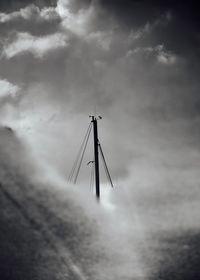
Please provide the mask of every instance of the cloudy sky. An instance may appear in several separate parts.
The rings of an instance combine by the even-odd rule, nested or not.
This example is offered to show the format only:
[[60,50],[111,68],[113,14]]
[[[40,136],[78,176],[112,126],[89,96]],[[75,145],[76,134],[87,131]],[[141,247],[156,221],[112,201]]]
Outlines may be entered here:
[[140,220],[144,219],[151,230],[160,229],[171,230],[199,228],[199,201],[200,197],[199,184],[200,152],[200,101],[199,92],[200,88],[199,73],[200,35],[198,14],[195,4],[191,2],[173,1],[131,1],[48,0],[18,1],[11,0],[0,2],[0,112],[1,124],[13,127],[20,136],[27,141],[31,151],[38,157],[39,161],[47,163],[63,176],[69,175],[72,164],[89,122],[88,115],[96,113],[104,118],[99,123],[100,137],[112,176],[120,196],[111,199],[117,203],[126,204],[126,195],[140,214]]

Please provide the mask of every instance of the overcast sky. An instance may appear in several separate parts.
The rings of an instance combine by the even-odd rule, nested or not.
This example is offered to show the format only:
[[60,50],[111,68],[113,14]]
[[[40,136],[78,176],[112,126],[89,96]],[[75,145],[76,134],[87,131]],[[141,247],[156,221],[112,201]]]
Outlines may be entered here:
[[125,189],[131,203],[137,206],[142,218],[148,210],[149,227],[170,229],[199,227],[199,210],[200,130],[199,61],[200,47],[199,17],[195,4],[179,1],[167,1],[161,5],[159,1],[83,1],[73,0],[5,1],[0,2],[0,111],[1,123],[13,127],[21,137],[29,143],[31,151],[36,154],[40,161],[46,162],[65,176],[69,174],[72,164],[89,122],[88,116],[95,112],[103,117],[99,124],[99,134],[114,182],[119,185],[118,192],[121,192],[121,202],[125,204],[125,195],[120,188],[120,184]]

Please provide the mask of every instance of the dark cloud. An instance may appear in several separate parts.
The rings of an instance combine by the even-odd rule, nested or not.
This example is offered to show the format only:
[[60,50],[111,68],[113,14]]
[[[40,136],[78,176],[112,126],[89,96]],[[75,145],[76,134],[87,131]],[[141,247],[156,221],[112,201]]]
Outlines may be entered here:
[[[195,1],[145,1],[100,1],[103,7],[109,11],[109,13],[120,21],[124,29],[138,28],[143,26],[147,23],[152,24],[163,14],[167,12],[171,14],[171,23],[163,30],[162,26],[157,26],[156,33],[150,36],[150,44],[158,44],[162,43],[166,44],[166,47],[179,53],[189,56],[189,60],[193,58],[193,63],[195,63],[195,59],[198,59],[199,55],[199,37],[200,23],[198,13],[198,3]],[[148,43],[148,38],[145,38],[144,44]]]
[[37,6],[41,8],[47,6],[55,6],[57,1],[55,0],[2,0],[0,3],[0,11],[4,12],[10,12],[15,11],[21,8],[23,8],[31,4],[35,4]]
[[0,29],[1,36],[7,37],[8,34],[16,32],[29,32],[34,35],[43,35],[56,32],[58,30],[58,26],[61,21],[60,17],[53,7],[40,8],[32,3],[31,5],[24,7],[19,10],[8,13],[4,12],[0,13],[0,20],[1,24]]

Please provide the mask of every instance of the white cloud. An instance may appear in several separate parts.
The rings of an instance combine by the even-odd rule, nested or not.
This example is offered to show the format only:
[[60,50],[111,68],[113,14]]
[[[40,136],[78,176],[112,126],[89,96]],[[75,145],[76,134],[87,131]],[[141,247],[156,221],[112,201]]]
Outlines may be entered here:
[[162,64],[171,65],[175,63],[176,63],[177,59],[177,57],[173,54],[169,52],[163,51],[162,51],[158,53],[157,58],[158,62]]
[[90,7],[86,9],[81,9],[75,13],[71,12],[69,6],[71,1],[69,0],[59,0],[57,4],[56,10],[62,19],[62,25],[65,29],[69,30],[78,35],[83,36],[87,34],[88,34],[90,27],[92,19],[95,17],[95,10],[93,5],[90,5]]
[[[70,0],[58,0],[57,7],[46,7],[42,9],[33,4],[14,12],[10,13],[0,13],[0,24],[7,23],[13,23],[16,30],[17,30],[17,23],[24,24],[24,30],[27,30],[27,22],[30,22],[32,26],[38,23],[50,23],[60,19],[59,32],[65,34],[69,32],[78,36],[82,39],[84,39],[87,43],[92,44],[101,48],[105,51],[109,50],[112,38],[112,32],[110,29],[102,31],[96,29],[97,12],[98,8],[94,5],[94,1],[89,7],[73,10],[72,11],[71,6],[74,2]],[[43,52],[37,44],[45,46],[48,44],[48,39],[43,37],[39,39],[26,33],[19,33],[15,43],[11,45],[9,51],[6,51],[10,57],[14,55],[28,50],[33,53],[37,56],[43,56]],[[59,43],[56,43],[51,45],[56,47]],[[59,42],[63,41],[60,34]],[[37,48],[40,51],[36,51]]]
[[26,53],[24,52],[29,52],[36,56],[36,57],[41,58],[50,51],[53,50],[66,47],[68,44],[66,35],[59,33],[51,35],[38,37],[32,35],[28,33],[18,33],[15,40],[11,43],[4,47],[4,54],[7,58],[11,58],[19,54]]
[[144,53],[149,54],[153,52],[154,50],[155,52],[155,48],[151,47],[138,47],[132,50],[129,50],[126,55],[128,57],[135,54],[140,53]]
[[17,11],[10,13],[0,13],[0,23],[5,23],[13,21],[20,19],[28,20],[43,21],[51,21],[58,18],[59,16],[56,11],[55,8],[50,7],[41,9],[33,4],[31,5],[30,5]]
[[162,43],[161,45],[159,45],[154,48],[157,56],[157,61],[162,64],[170,65],[176,63],[177,61],[177,56],[171,52],[172,51],[166,50],[166,49]]
[[128,50],[126,57],[130,57],[140,53],[143,54],[150,55],[154,55],[157,60],[160,64],[171,65],[176,63],[177,61],[177,55],[166,49],[163,44],[158,45],[153,47],[138,47],[134,49]]
[[112,28],[109,26],[108,30],[99,30],[96,26],[98,6],[96,5],[94,0],[89,7],[76,10],[72,10],[71,7],[73,1],[69,0],[59,0],[57,4],[56,10],[59,15],[62,19],[61,25],[65,33],[66,30],[71,32],[85,41],[90,44],[94,44],[95,46],[99,47],[104,51],[109,51],[113,36]]
[[15,85],[14,85],[8,81],[6,80],[0,80],[0,99],[4,98],[9,97],[13,98],[16,97],[18,90],[19,92],[19,87]]
[[41,17],[47,21],[49,21],[53,19],[57,19],[59,15],[58,14],[55,9],[56,8],[50,7],[46,8],[48,7],[44,8],[43,8],[40,13]]

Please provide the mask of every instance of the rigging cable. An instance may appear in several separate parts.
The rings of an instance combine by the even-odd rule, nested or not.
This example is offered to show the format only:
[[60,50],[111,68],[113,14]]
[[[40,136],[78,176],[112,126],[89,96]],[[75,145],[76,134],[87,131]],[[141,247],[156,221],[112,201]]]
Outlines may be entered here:
[[87,145],[89,138],[92,126],[91,124],[89,127],[88,134],[86,138],[85,145],[84,145],[81,157],[79,163],[76,174],[74,180],[74,184],[76,184],[77,178],[79,174],[83,159]]
[[79,150],[79,151],[76,158],[73,166],[68,179],[70,181],[72,181],[73,176],[78,163],[78,161],[82,152],[83,147],[88,133],[90,128],[91,123],[90,123],[84,138]]
[[[76,170],[78,170],[77,168],[79,160],[83,157],[80,155],[82,155],[85,149],[85,145],[88,145],[86,144],[87,142],[91,131],[92,125],[92,123],[90,123],[88,127],[85,135],[83,141],[79,150],[76,158],[71,171],[69,175],[68,180],[70,182],[72,181]],[[80,168],[79,169],[80,171]],[[77,175],[77,172],[76,173]]]
[[111,187],[114,188],[114,186],[109,172],[106,162],[103,152],[101,145],[98,139],[98,144],[100,152],[103,162],[103,164],[105,171],[106,174],[109,182],[110,182]]

